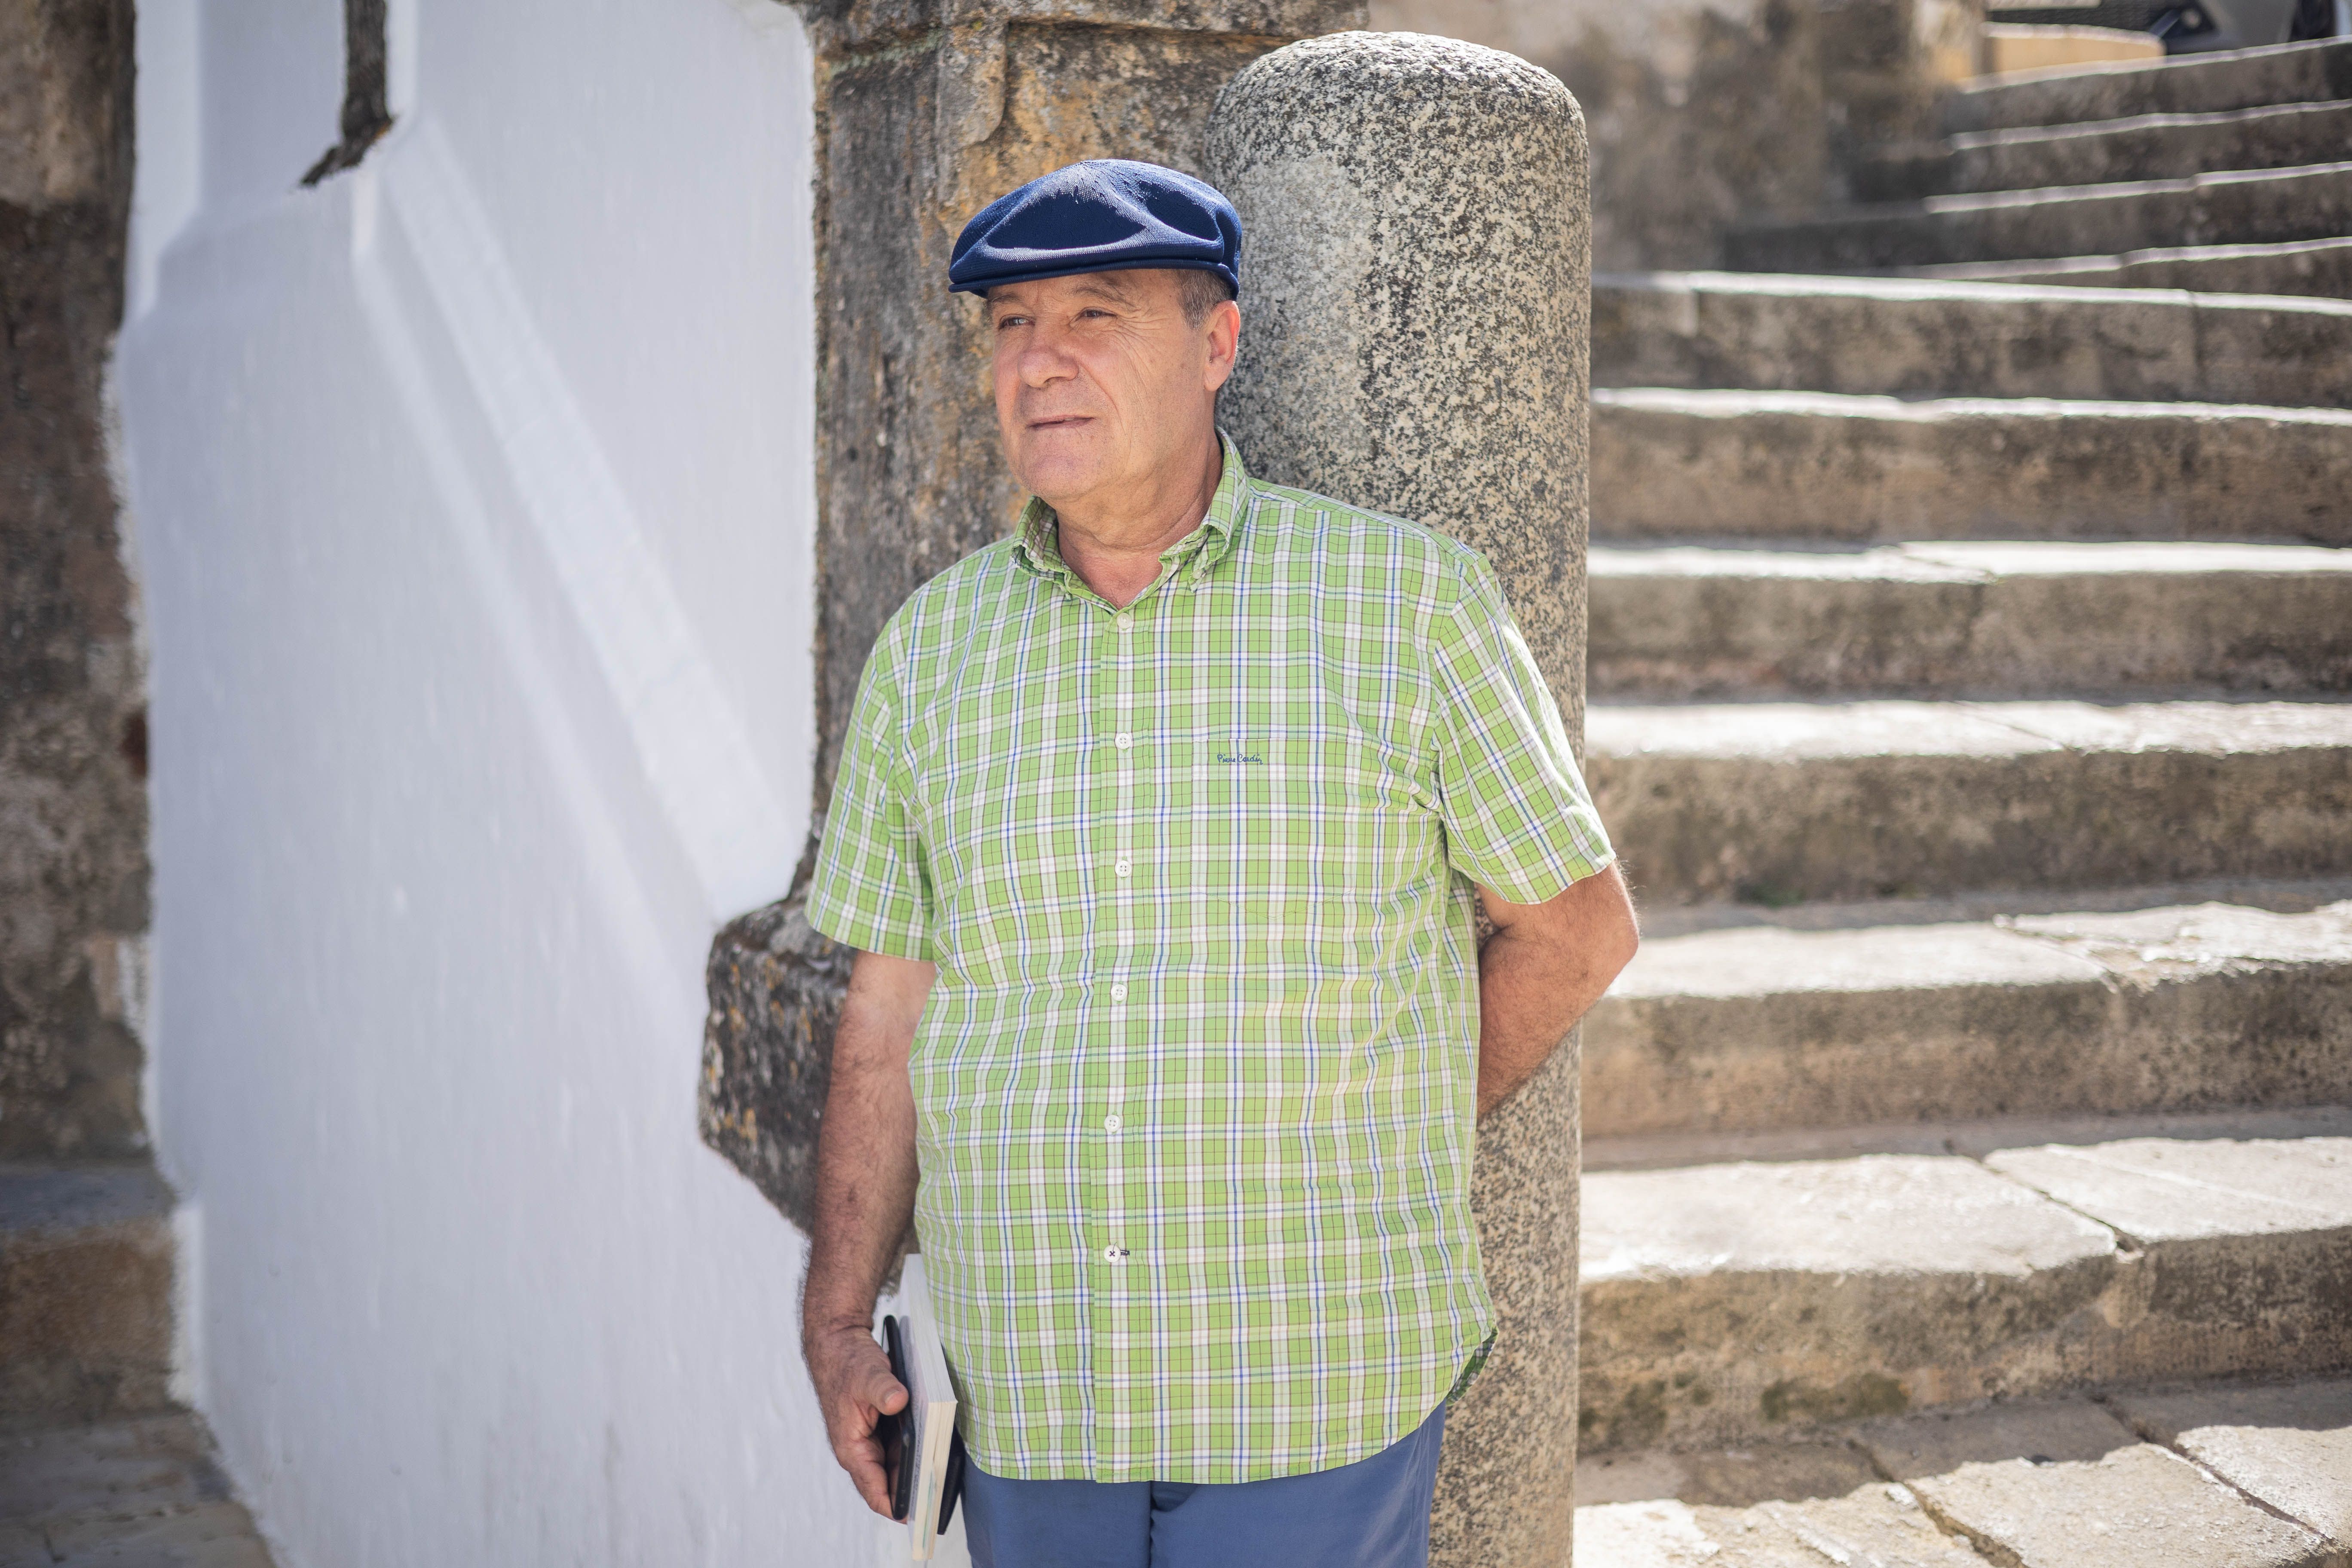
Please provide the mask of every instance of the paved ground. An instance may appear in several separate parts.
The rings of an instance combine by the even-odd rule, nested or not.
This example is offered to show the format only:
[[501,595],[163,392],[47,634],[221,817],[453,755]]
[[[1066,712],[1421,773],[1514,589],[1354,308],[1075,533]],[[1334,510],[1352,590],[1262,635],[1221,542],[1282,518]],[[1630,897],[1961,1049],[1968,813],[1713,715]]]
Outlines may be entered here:
[[1602,1457],[1580,1467],[1576,1568],[2344,1568],[2352,1563],[2352,1378],[2189,1388],[1989,1405],[1872,1423],[1807,1441],[1702,1453],[1648,1452]]
[[[1577,1568],[2352,1568],[2352,1378],[2181,1388],[1991,1405],[1869,1423],[1794,1442],[1696,1453],[1642,1452],[1604,1456],[1580,1467]],[[0,1568],[270,1568],[270,1557],[212,1458],[210,1439],[195,1417],[172,1413],[68,1428],[16,1429],[0,1435]]]
[[64,1428],[13,1428],[0,1434],[0,1568],[271,1568],[271,1559],[245,1508],[235,1500],[201,1422],[188,1414],[170,1413]]

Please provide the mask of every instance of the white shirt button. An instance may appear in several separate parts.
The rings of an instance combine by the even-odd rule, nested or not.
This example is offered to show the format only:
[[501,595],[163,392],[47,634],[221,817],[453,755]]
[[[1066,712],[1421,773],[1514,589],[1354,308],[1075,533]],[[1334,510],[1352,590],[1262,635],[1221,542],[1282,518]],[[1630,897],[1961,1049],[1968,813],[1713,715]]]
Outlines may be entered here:
[[1121,750],[1128,750],[1131,745],[1131,735],[1126,731],[1116,734],[1115,741],[1116,746]]
[[1107,1246],[1102,1252],[1107,1262],[1118,1263],[1123,1260],[1127,1255],[1126,1249],[1116,1246]]
[[1128,612],[1119,612],[1115,616],[1115,623],[1118,630],[1124,632],[1131,629],[1133,616]]
[[1115,1003],[1123,1002],[1127,996],[1128,989],[1124,984],[1114,984],[1109,990],[1110,999]]
[[1115,874],[1118,877],[1123,878],[1129,876],[1131,869],[1130,862],[1125,859],[1116,861],[1114,868]]
[[1119,1131],[1122,1125],[1122,1118],[1118,1115],[1114,1113],[1106,1117],[1104,1123],[1105,1129],[1109,1131],[1116,1132]]

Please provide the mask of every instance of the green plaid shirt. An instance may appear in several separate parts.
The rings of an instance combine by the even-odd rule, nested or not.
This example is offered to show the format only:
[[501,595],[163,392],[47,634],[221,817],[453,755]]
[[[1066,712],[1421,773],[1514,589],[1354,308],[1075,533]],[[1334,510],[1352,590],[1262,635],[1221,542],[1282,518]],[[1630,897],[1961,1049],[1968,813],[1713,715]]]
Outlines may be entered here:
[[1033,500],[1017,534],[985,547],[919,588],[885,627],[863,675],[807,913],[814,927],[849,946],[938,963],[910,1057],[921,1171],[916,1224],[974,1461],[999,1477],[1235,1482],[1330,1468],[1370,1456],[1412,1430],[1475,1366],[1494,1328],[1469,1203],[1479,1020],[1474,883],[1518,903],[1544,901],[1612,858],[1553,703],[1483,556],[1422,527],[1250,479],[1228,440],[1222,480],[1202,525],[1165,552],[1157,582],[1123,611],[1097,595],[1060,560],[1051,509]]

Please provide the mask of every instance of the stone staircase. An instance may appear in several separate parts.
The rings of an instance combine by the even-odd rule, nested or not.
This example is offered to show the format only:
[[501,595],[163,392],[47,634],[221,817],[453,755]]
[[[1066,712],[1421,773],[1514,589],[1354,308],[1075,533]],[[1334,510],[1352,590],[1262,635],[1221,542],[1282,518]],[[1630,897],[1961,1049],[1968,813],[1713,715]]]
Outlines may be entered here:
[[2352,38],[2219,54],[2179,57],[2155,65],[2111,66],[1958,91],[1945,107],[1946,141],[1932,146],[1889,148],[1859,172],[1858,193],[1873,203],[1808,221],[1731,235],[1728,259],[1737,270],[1805,273],[1886,271],[1958,279],[2111,284],[2252,293],[2352,297]]
[[1590,774],[1645,907],[1646,948],[1586,1027],[1580,1563],[2352,1563],[2352,41],[2108,68],[1958,93],[1944,144],[1887,150],[1860,177],[1869,205],[1733,237],[1734,273],[1603,277],[1595,294]]

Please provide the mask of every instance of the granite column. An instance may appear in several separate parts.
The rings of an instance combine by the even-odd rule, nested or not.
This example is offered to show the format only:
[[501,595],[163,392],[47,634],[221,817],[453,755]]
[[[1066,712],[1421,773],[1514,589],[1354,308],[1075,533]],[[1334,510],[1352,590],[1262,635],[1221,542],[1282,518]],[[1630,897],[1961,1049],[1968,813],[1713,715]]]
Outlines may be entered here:
[[[1343,33],[1291,45],[1248,65],[1223,89],[1209,120],[1205,171],[1240,209],[1244,229],[1243,357],[1222,413],[1257,474],[1430,524],[1483,551],[1494,564],[1572,736],[1580,736],[1583,709],[1589,398],[1590,214],[1587,142],[1580,107],[1556,78],[1510,54],[1424,35]],[[1433,1561],[1452,1568],[1568,1568],[1571,1536],[1577,1415],[1578,1051],[1573,1033],[1533,1081],[1480,1124],[1474,1191],[1485,1265],[1501,1322],[1493,1359],[1449,1418],[1434,1523]]]

